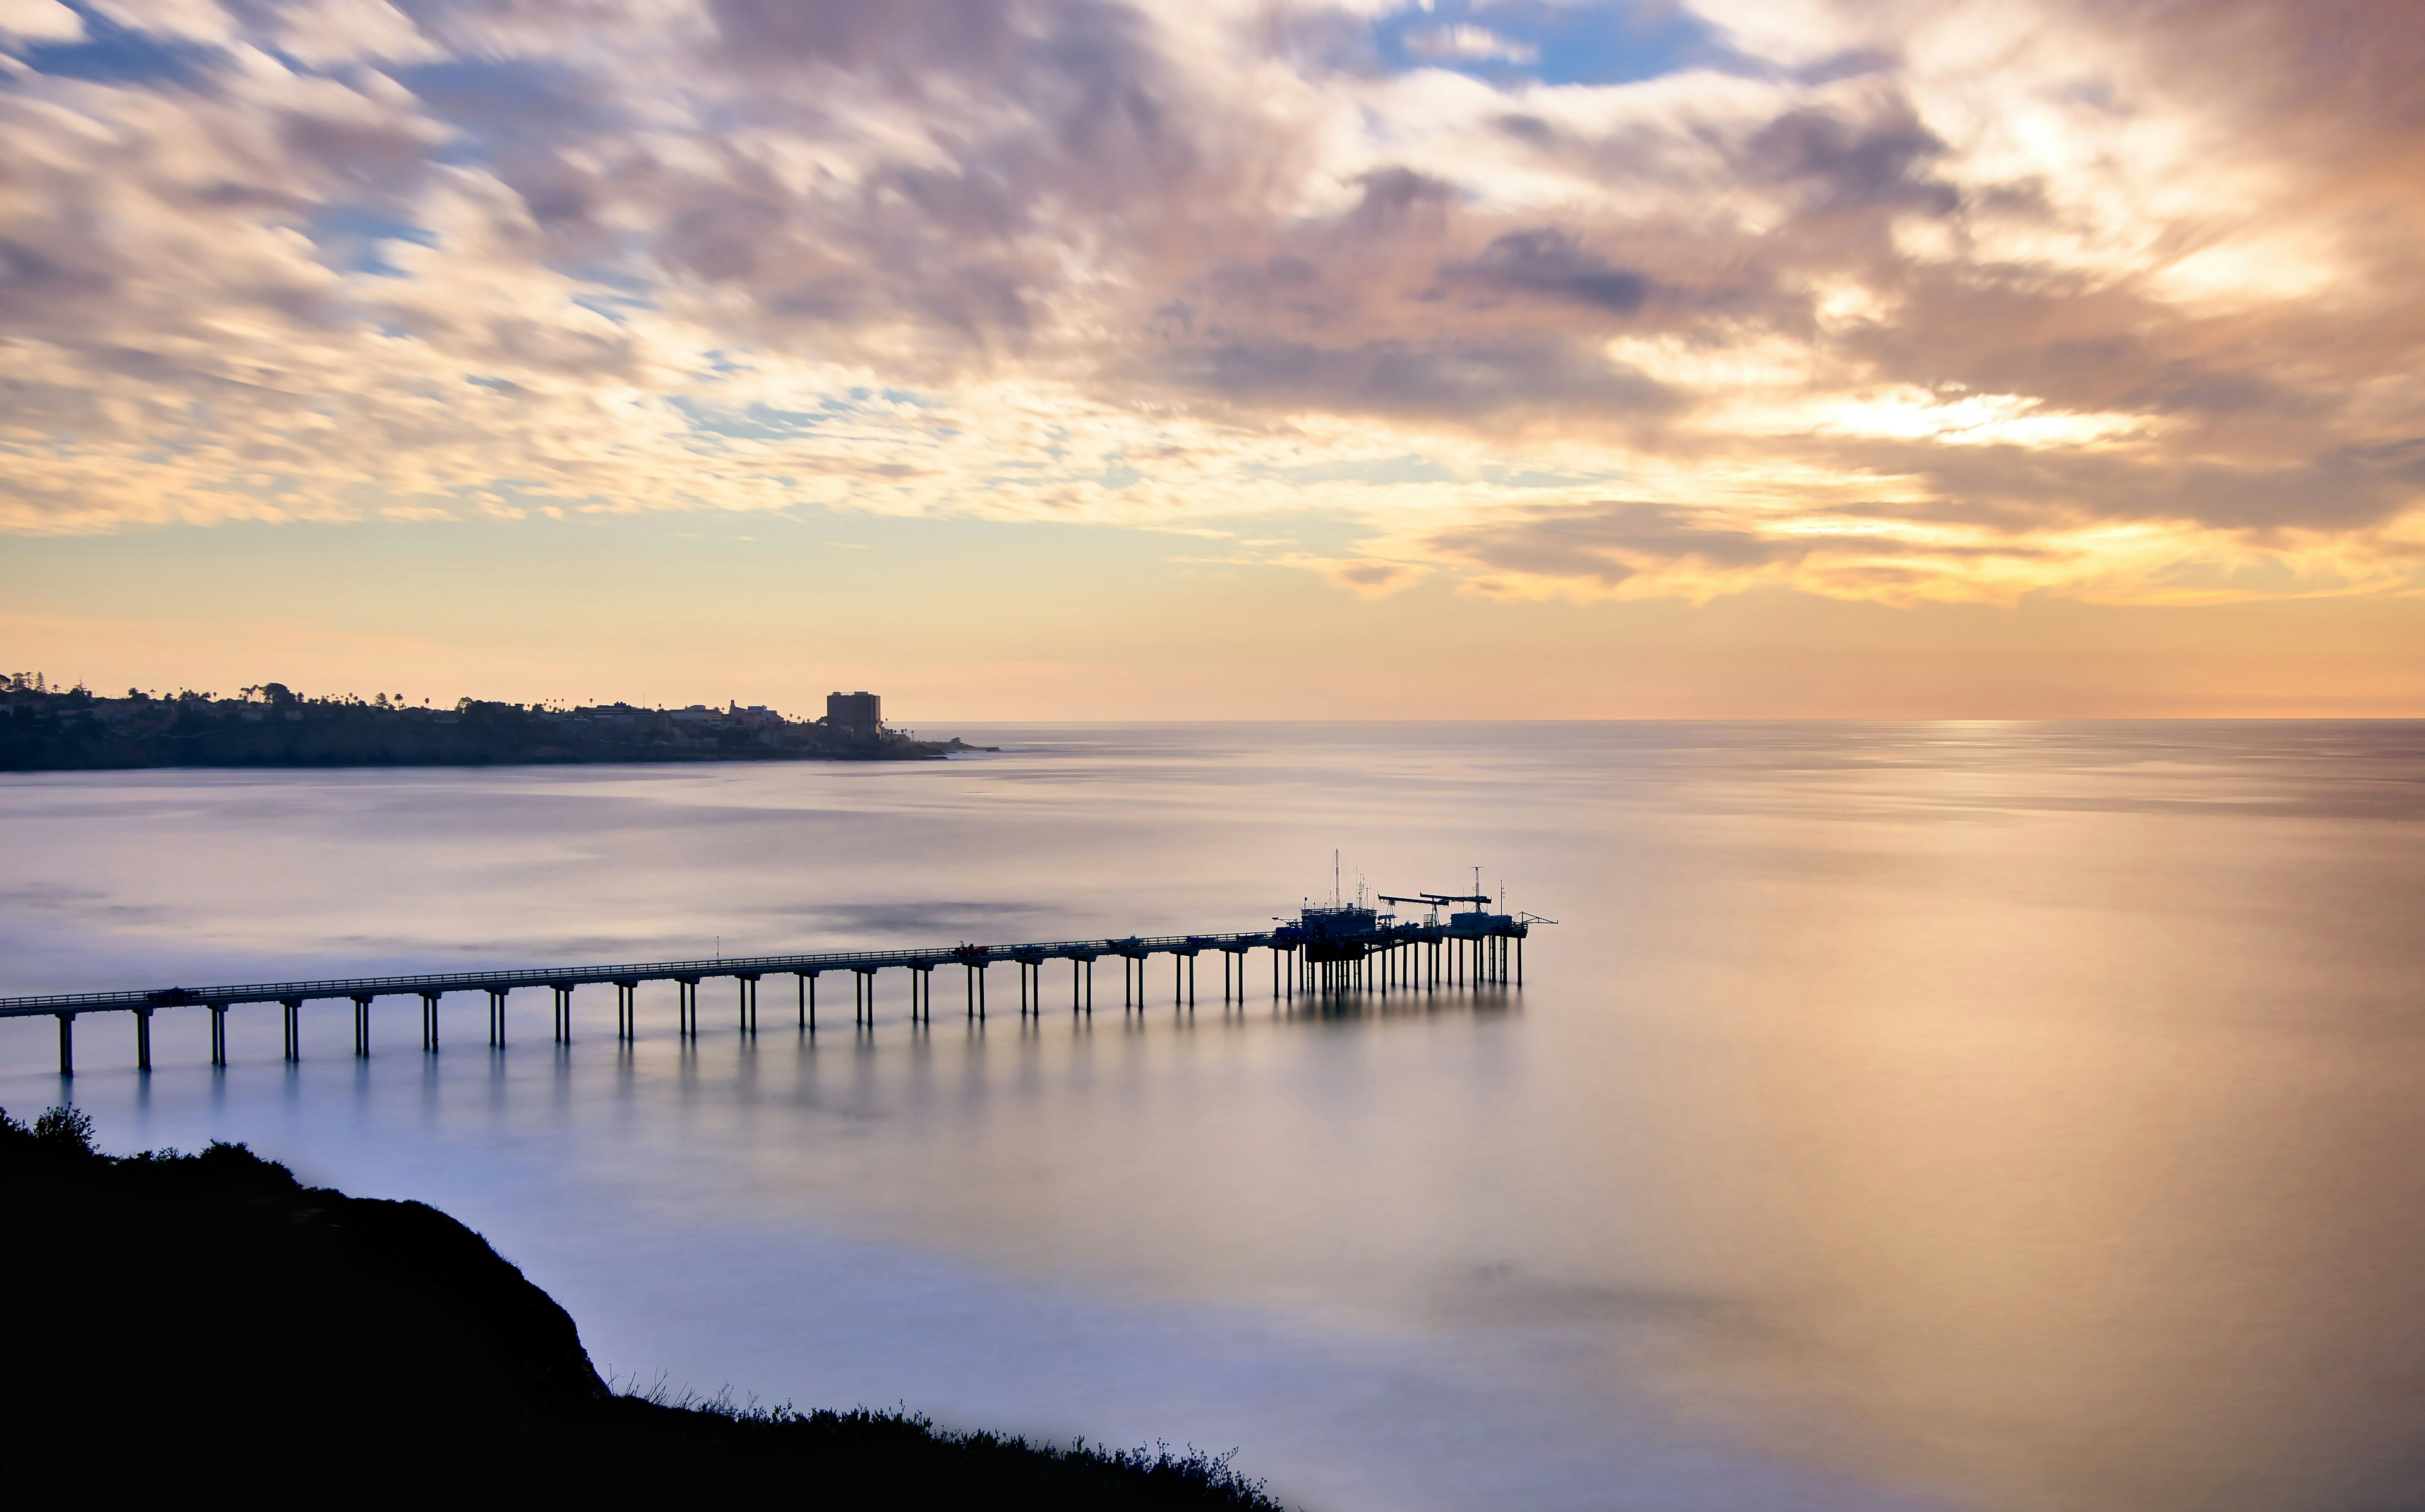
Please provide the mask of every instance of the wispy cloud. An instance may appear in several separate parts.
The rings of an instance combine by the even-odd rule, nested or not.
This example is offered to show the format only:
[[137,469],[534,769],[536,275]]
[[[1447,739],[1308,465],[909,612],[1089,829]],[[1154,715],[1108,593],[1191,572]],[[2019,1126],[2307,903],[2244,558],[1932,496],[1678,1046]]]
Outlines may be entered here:
[[[238,520],[793,506],[1107,522],[1164,530],[1293,509],[1363,521],[1363,544],[1316,569],[1367,594],[1445,572],[1486,593],[1705,596],[1769,582],[1852,597],[2149,597],[2413,592],[2425,536],[2425,320],[2409,266],[2420,230],[2425,46],[2405,5],[2220,0],[2150,12],[2051,0],[1986,8],[1694,0],[1731,61],[1612,86],[1371,65],[1370,19],[1338,7],[1060,0],[4,0],[0,40],[0,526],[51,532]],[[1419,59],[1531,64],[1531,44],[1450,18],[1404,35]]]

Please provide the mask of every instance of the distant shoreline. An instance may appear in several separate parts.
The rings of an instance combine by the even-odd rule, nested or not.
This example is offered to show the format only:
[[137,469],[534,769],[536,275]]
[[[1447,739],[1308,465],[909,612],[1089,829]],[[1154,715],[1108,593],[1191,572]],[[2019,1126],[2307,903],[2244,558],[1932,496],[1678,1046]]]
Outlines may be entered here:
[[305,699],[274,683],[230,700],[188,692],[170,697],[98,698],[83,688],[62,691],[25,687],[20,677],[0,692],[0,771],[19,772],[169,769],[308,770],[772,761],[923,761],[996,748],[915,739],[902,731],[789,720],[764,707],[666,710],[618,704],[575,709],[465,700],[444,709],[352,698]]
[[0,773],[158,771],[262,771],[457,770],[531,766],[941,761],[955,755],[999,753],[1000,747],[970,745],[956,739],[946,742],[915,742],[921,749],[906,752],[697,753],[636,747],[625,751],[577,755],[519,754],[445,758],[220,759],[98,759],[75,762],[20,764],[0,751]]

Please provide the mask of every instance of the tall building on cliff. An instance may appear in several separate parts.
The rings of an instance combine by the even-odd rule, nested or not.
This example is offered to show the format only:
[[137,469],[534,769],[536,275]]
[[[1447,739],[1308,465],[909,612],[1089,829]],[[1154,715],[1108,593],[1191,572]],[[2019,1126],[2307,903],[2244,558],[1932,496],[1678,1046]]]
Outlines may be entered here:
[[830,728],[859,738],[871,738],[879,732],[881,725],[880,696],[862,691],[849,693],[835,692],[828,694],[826,721]]

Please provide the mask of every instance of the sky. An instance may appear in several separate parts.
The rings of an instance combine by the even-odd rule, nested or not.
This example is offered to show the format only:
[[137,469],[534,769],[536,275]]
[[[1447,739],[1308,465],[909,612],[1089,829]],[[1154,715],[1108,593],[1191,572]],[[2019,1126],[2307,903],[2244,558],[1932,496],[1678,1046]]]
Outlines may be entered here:
[[828,688],[879,690],[896,719],[2425,716],[2425,10],[2409,0],[0,0],[0,666],[95,685],[228,690],[275,677],[308,691],[816,707]]

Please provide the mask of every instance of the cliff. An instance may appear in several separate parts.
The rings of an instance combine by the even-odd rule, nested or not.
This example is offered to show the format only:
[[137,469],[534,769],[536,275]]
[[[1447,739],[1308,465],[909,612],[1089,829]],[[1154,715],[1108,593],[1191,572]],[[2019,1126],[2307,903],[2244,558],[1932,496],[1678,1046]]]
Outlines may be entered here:
[[613,1393],[590,1364],[570,1314],[469,1229],[424,1203],[361,1199],[299,1185],[284,1168],[233,1145],[114,1158],[92,1152],[82,1116],[56,1109],[29,1128],[0,1114],[0,1282],[11,1314],[0,1373],[0,1420],[14,1486],[118,1494],[173,1490],[273,1501],[523,1494],[755,1494],[831,1506],[1277,1509],[1277,1504],[1214,1457],[1042,1447],[988,1434],[950,1434],[907,1412],[742,1411],[668,1404]]

